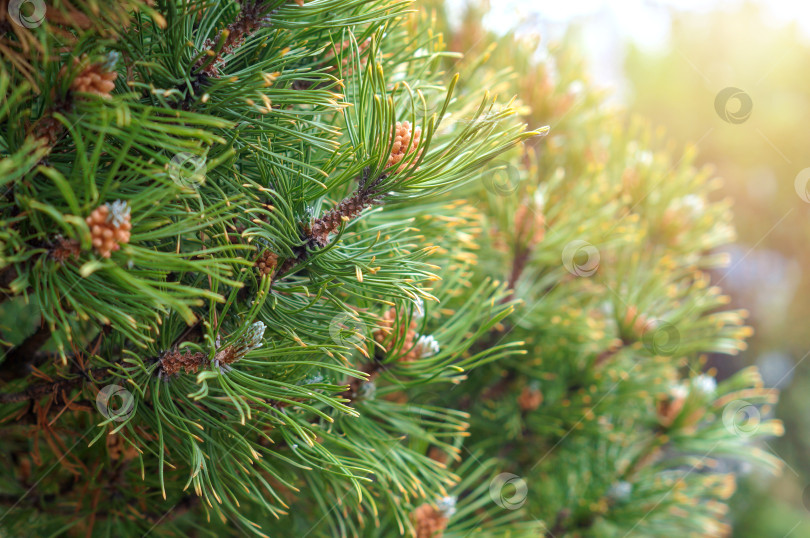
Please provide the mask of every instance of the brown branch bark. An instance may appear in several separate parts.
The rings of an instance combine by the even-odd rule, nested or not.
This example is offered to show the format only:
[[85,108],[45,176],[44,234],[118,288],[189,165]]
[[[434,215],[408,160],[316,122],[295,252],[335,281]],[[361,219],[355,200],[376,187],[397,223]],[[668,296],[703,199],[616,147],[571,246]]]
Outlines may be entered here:
[[7,382],[22,377],[28,373],[30,363],[34,360],[36,353],[50,338],[52,333],[49,327],[43,323],[33,334],[28,337],[20,344],[9,351],[4,362],[0,366],[0,380]]
[[55,394],[62,390],[66,390],[74,388],[82,384],[88,380],[95,381],[92,376],[108,371],[108,367],[100,367],[83,372],[84,375],[73,378],[61,380],[54,382],[43,383],[32,385],[22,391],[14,393],[0,393],[0,403],[12,403],[30,400],[35,400],[50,394]]

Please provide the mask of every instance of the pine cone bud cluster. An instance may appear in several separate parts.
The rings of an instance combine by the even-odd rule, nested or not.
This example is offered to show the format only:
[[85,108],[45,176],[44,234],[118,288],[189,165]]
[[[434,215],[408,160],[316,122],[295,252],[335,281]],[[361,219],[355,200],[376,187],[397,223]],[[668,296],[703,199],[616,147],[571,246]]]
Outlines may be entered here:
[[207,356],[201,352],[192,353],[187,350],[182,353],[175,349],[164,353],[160,360],[160,375],[167,377],[174,376],[182,371],[187,374],[197,373],[207,362]]
[[269,250],[264,250],[257,259],[255,265],[260,274],[267,276],[273,273],[277,265],[278,259],[278,255]]
[[[705,402],[700,401],[705,398],[712,399],[716,388],[716,382],[712,376],[706,375],[698,375],[688,384],[677,384],[672,386],[668,392],[659,396],[656,405],[656,411],[659,422],[665,428],[672,427],[677,420],[677,428],[691,428],[702,419],[706,411]],[[693,390],[698,396],[692,395]]]
[[424,503],[415,509],[411,516],[415,529],[415,534],[416,538],[441,538],[447,526],[450,514],[454,513],[454,508],[438,508],[426,503]]
[[539,389],[529,386],[525,386],[518,398],[519,407],[524,411],[534,411],[543,403],[543,393]]
[[120,245],[128,243],[130,239],[131,222],[130,217],[130,209],[127,203],[119,200],[110,204],[103,205],[95,209],[85,220],[90,229],[94,249],[104,258],[109,258],[112,252],[120,249]]
[[[409,121],[401,122],[397,122],[395,127],[394,142],[385,168],[394,166],[401,162],[407,156],[413,152],[417,152],[414,158],[410,163],[411,165],[418,161],[422,154],[422,150],[417,150],[421,137],[421,128],[417,127],[412,131]],[[404,163],[397,168],[396,172],[401,172],[409,163]]]
[[397,313],[396,309],[392,307],[384,313],[377,329],[374,330],[372,334],[376,342],[381,345],[389,353],[401,342],[399,349],[403,351],[398,360],[402,362],[410,362],[436,354],[439,350],[438,342],[431,336],[419,336],[417,332],[418,324],[418,318],[413,315],[407,323]]
[[[74,79],[71,84],[71,90],[75,92],[93,93],[104,98],[111,98],[111,93],[115,87],[114,81],[117,77],[117,73],[113,71],[115,63],[113,60],[101,63],[93,63],[84,68]],[[74,59],[75,63],[79,63],[80,59]],[[117,61],[117,55],[113,56]]]

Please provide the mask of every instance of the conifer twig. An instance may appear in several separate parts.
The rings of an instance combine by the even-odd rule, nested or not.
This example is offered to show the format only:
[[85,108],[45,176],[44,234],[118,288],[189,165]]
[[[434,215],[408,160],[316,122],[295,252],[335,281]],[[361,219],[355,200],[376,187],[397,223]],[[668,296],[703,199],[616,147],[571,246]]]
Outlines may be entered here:
[[74,388],[88,380],[95,381],[92,377],[93,375],[107,371],[108,367],[100,367],[81,372],[82,376],[68,379],[64,379],[54,382],[43,383],[32,385],[22,391],[14,393],[0,393],[0,403],[14,403],[29,400],[35,400],[51,393],[55,393],[60,390],[64,390]]
[[366,167],[359,181],[357,189],[353,193],[342,200],[332,209],[328,211],[321,217],[313,221],[305,227],[304,232],[306,244],[295,252],[295,256],[287,259],[281,266],[277,273],[278,277],[284,276],[297,264],[303,261],[310,255],[310,250],[306,247],[315,248],[322,248],[327,246],[329,242],[329,236],[338,230],[342,222],[354,219],[366,208],[381,203],[384,196],[375,191],[380,183],[386,176],[382,175],[369,183],[370,168]]
[[17,346],[10,350],[0,368],[0,379],[7,382],[27,374],[27,367],[34,359],[36,353],[50,338],[52,333],[50,328],[43,322],[36,331]]
[[198,70],[210,77],[217,77],[220,69],[225,63],[223,56],[234,53],[253,33],[270,24],[270,15],[276,10],[270,11],[261,0],[244,0],[239,13],[233,22],[220,32],[215,39],[207,39],[204,45],[204,49],[212,52],[198,61]]

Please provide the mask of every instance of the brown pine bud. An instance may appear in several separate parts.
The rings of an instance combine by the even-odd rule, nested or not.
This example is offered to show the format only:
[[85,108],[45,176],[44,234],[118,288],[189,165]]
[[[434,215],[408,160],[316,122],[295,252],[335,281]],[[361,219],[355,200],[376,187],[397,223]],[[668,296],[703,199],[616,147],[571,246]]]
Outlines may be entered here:
[[446,464],[448,457],[447,453],[443,450],[436,446],[431,446],[428,453],[429,458],[442,464]]
[[263,345],[263,339],[266,328],[265,324],[260,321],[256,321],[229,346],[223,348],[218,351],[214,358],[213,364],[219,368],[223,374],[231,370],[231,365],[245,357],[247,353]]
[[36,121],[29,131],[37,141],[47,146],[53,147],[59,140],[65,132],[64,125],[50,114],[46,114]]
[[437,508],[427,503],[424,503],[415,509],[411,517],[414,524],[416,538],[441,538],[448,522],[448,518]]
[[181,354],[177,349],[166,352],[160,359],[160,375],[168,377],[173,376],[181,372],[181,370],[187,374],[197,373],[207,362],[207,357],[204,353],[200,352],[193,353],[187,350]]
[[658,419],[661,425],[665,427],[671,426],[675,420],[680,414],[684,406],[689,391],[681,385],[677,385],[668,392],[660,397],[657,402],[656,409]]
[[78,259],[80,254],[80,242],[74,239],[67,239],[59,235],[56,239],[49,253],[50,257],[61,264],[65,263],[69,258]]
[[523,411],[532,411],[537,409],[542,403],[544,398],[542,393],[539,389],[528,386],[525,386],[518,398],[518,404]]
[[[106,63],[95,63],[87,66],[75,77],[71,84],[71,90],[75,92],[93,93],[104,98],[111,98],[111,93],[115,87],[114,81],[117,77],[117,73],[113,71],[108,71]],[[73,59],[76,64],[80,63],[80,59]]]
[[90,229],[94,249],[104,258],[109,258],[112,252],[120,249],[120,245],[128,243],[130,239],[131,224],[130,219],[130,209],[127,203],[119,200],[111,204],[107,204],[97,207],[85,220]]
[[[417,150],[421,137],[421,128],[417,127],[412,131],[410,123],[408,121],[401,123],[397,121],[394,136],[394,142],[385,168],[394,166],[399,163],[407,156],[413,152],[417,153],[410,163],[411,167],[421,156],[423,150]],[[409,163],[404,163],[397,168],[396,172],[401,172]]]
[[267,276],[272,274],[277,265],[278,257],[275,253],[269,250],[266,250],[260,254],[256,261],[255,265],[260,274]]
[[404,316],[397,316],[397,311],[393,307],[384,313],[378,328],[373,331],[372,335],[377,343],[381,344],[387,352],[392,352],[397,344],[402,344],[399,348],[403,353],[397,358],[401,362],[411,362],[435,354],[439,351],[438,344],[432,336],[419,336],[416,330],[419,325],[416,317],[412,316],[410,321],[406,323]]

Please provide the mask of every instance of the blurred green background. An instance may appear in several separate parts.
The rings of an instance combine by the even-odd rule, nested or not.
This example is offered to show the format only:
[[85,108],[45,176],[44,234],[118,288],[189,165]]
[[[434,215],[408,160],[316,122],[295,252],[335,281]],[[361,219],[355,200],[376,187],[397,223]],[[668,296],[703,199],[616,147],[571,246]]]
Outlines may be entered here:
[[[810,537],[810,460],[810,412],[810,332],[806,323],[810,318],[810,278],[805,269],[810,261],[810,211],[805,184],[800,179],[797,191],[796,178],[809,164],[807,125],[810,118],[810,42],[797,21],[808,21],[806,9],[797,1],[795,20],[777,20],[764,4],[746,3],[700,13],[673,11],[669,40],[661,50],[649,51],[636,44],[626,47],[623,64],[628,87],[626,102],[629,109],[663,125],[677,142],[692,141],[697,147],[701,162],[714,164],[718,175],[725,180],[723,195],[732,199],[738,241],[731,249],[731,267],[717,279],[738,305],[749,309],[755,334],[741,360],[725,358],[714,362],[721,372],[755,363],[761,368],[766,385],[782,389],[781,400],[774,413],[785,422],[786,436],[769,442],[767,448],[785,460],[784,474],[775,478],[750,473],[740,484],[732,512],[734,537]],[[750,97],[750,116],[728,122],[716,111],[738,112],[741,102],[733,98],[721,108],[716,96],[726,87],[738,88]]]
[[[810,277],[805,268],[810,266],[810,188],[803,179],[810,178],[809,136],[810,102],[810,2],[775,0],[758,2],[710,1],[577,0],[566,3],[531,0],[503,0],[490,4],[483,24],[494,32],[540,35],[538,54],[541,58],[551,43],[573,33],[590,64],[591,80],[586,82],[611,90],[611,104],[647,118],[665,129],[675,146],[696,146],[700,164],[712,165],[725,184],[719,195],[731,200],[739,240],[728,248],[731,260],[728,269],[715,275],[714,280],[731,295],[734,305],[748,309],[755,332],[746,351],[738,357],[709,358],[721,378],[752,363],[761,369],[766,386],[782,390],[779,406],[768,411],[784,421],[787,434],[762,446],[786,461],[783,473],[776,477],[745,469],[732,505],[733,536],[756,538],[810,537],[810,327]],[[476,41],[476,33],[465,10],[466,0],[449,0],[449,22],[468,45]]]

